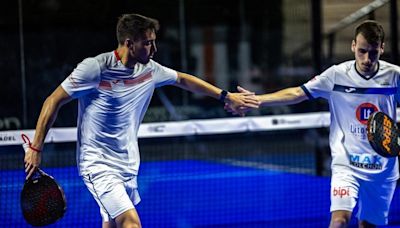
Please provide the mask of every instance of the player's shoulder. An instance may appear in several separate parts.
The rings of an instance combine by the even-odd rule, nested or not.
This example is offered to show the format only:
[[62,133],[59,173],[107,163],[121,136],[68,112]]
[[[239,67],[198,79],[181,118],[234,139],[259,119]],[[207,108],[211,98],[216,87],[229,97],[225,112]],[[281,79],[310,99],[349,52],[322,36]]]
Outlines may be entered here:
[[380,69],[378,70],[389,71],[393,71],[399,73],[400,73],[400,66],[387,62],[383,60],[379,60],[379,67]]
[[338,75],[344,75],[348,73],[351,69],[354,64],[354,61],[347,61],[338,64],[334,64],[327,68],[321,75],[329,78],[334,77],[335,77]]
[[94,57],[89,57],[84,59],[79,63],[74,71],[74,77],[79,77],[84,78],[87,80],[97,80],[100,75],[102,70],[101,67],[100,63],[97,57],[98,56]]
[[92,60],[96,61],[102,71],[105,69],[109,68],[117,64],[117,61],[115,56],[114,51],[112,51],[108,52],[102,53],[94,57],[87,58]]
[[146,64],[140,64],[140,69],[142,69],[142,71],[147,71],[160,72],[164,71],[167,67],[158,62],[154,60],[150,59],[150,61]]
[[350,61],[345,61],[343,62],[332,66],[333,70],[337,71],[338,72],[347,72],[351,70],[354,66],[355,64],[355,60],[348,60]]
[[162,66],[161,64],[152,59],[150,59],[150,61],[144,66],[154,69]]

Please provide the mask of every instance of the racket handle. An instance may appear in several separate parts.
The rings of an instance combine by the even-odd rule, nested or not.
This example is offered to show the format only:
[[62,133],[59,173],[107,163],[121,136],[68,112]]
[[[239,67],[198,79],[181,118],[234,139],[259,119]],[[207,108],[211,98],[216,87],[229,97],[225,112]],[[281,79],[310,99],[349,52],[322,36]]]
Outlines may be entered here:
[[33,182],[34,183],[38,182],[36,181],[43,175],[40,171],[42,170],[37,169],[39,170],[35,170],[32,175],[29,179],[31,179]]

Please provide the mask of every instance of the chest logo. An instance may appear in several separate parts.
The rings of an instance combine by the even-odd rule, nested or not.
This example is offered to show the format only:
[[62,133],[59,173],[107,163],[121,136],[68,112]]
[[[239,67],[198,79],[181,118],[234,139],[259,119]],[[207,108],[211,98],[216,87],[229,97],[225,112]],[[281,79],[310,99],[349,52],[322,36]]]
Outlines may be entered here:
[[346,89],[345,90],[346,93],[351,93],[356,91],[356,88],[348,88]]
[[152,72],[148,72],[131,79],[124,79],[106,80],[102,80],[99,85],[99,88],[105,90],[113,90],[113,87],[118,85],[121,86],[128,87],[132,87],[140,84],[150,80],[152,79]]
[[359,105],[356,110],[356,117],[358,120],[358,121],[364,125],[366,125],[368,121],[369,116],[373,113],[377,111],[378,111],[378,109],[374,104],[370,103],[363,103]]

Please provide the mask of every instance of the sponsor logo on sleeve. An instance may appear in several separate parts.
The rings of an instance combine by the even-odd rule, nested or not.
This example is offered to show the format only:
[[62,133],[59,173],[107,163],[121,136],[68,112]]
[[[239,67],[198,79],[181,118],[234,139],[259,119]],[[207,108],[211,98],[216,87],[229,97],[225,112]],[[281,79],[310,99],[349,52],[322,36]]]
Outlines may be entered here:
[[72,73],[68,76],[68,79],[73,87],[76,88],[78,87],[78,85],[73,76]]

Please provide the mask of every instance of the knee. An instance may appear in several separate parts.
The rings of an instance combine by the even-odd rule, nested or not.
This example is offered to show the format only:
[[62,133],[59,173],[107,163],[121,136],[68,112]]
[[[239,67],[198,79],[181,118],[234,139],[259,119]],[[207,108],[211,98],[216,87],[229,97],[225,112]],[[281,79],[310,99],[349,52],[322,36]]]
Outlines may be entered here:
[[124,220],[120,221],[117,227],[126,228],[141,228],[141,226],[140,222],[137,221],[133,219],[122,219]]
[[346,218],[342,217],[337,217],[339,218],[332,218],[330,225],[330,228],[343,228],[347,227],[348,223],[348,220]]
[[136,211],[137,210],[131,209],[133,210],[129,210],[118,216],[117,217],[115,220],[116,223],[118,228],[141,228],[141,223]]

